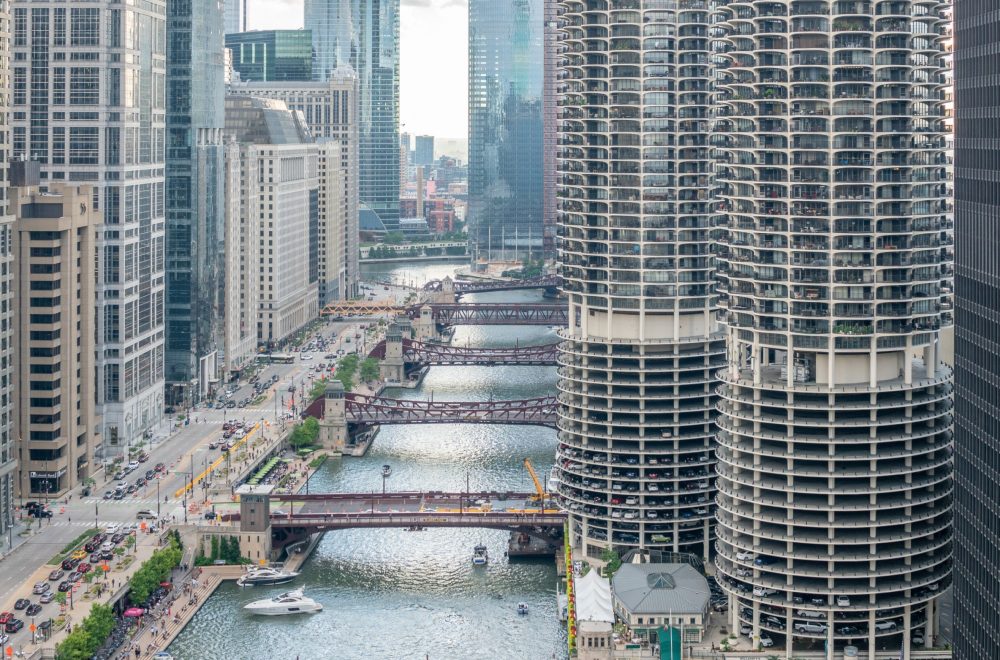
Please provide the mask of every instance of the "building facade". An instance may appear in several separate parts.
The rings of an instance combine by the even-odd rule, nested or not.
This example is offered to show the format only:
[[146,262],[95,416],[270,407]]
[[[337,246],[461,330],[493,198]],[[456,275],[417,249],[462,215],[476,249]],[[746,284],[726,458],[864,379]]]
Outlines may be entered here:
[[557,75],[559,56],[559,25],[558,0],[544,0],[544,27],[543,31],[544,69],[542,102],[543,122],[543,199],[542,204],[543,250],[546,255],[554,255],[556,251],[555,245],[557,228],[557,207],[556,192],[558,185],[556,154],[558,150],[558,107],[557,96],[558,92]]
[[[641,548],[687,554],[708,562],[714,541],[714,498],[716,371],[724,362],[724,337],[719,324],[711,248],[710,161],[707,133],[709,69],[707,31],[710,16],[706,6],[678,13],[656,1],[636,12],[594,12],[595,1],[562,0],[563,44],[560,66],[559,189],[560,261],[569,310],[569,327],[561,333],[558,460],[561,504],[569,511],[572,540],[589,556],[599,557],[604,549]],[[623,66],[588,63],[587,50],[603,52],[621,46]],[[644,33],[651,37],[619,42],[614,35]]]
[[996,79],[996,50],[1000,41],[1000,16],[991,0],[957,0],[954,4],[956,123],[955,142],[956,334],[955,338],[956,478],[955,513],[954,640],[955,658],[962,660],[991,657],[1000,644],[1000,588],[997,578],[1000,562],[994,537],[1000,524],[997,505],[1000,500],[1000,484],[994,469],[1000,462],[1000,365],[998,359],[1000,291],[1000,266],[994,239],[1000,214],[1000,168],[995,147],[1000,109],[1000,83]]
[[259,301],[261,256],[260,226],[258,213],[243,213],[245,199],[244,182],[249,187],[251,182],[244,180],[242,168],[242,151],[240,145],[232,139],[225,143],[225,287],[223,373],[227,380],[237,376],[257,356],[257,324]]
[[[17,447],[15,443],[14,420],[16,405],[20,395],[14,388],[14,272],[13,229],[14,217],[8,201],[8,169],[11,153],[10,132],[4,130],[0,135],[0,386],[0,476],[0,538],[12,539],[16,487],[15,480],[17,465]],[[10,53],[11,45],[11,17],[9,0],[0,0],[0,120],[9,127],[11,109],[9,105],[11,85]]]
[[164,415],[164,275],[165,187],[164,183],[166,24],[165,0],[152,0],[131,6],[108,0],[79,4],[49,0],[13,1],[12,156],[41,163],[41,181],[90,185],[94,191],[90,207],[103,214],[103,230],[98,234],[97,337],[96,369],[98,414],[102,419],[103,454],[113,454],[151,434]]
[[257,326],[258,345],[266,349],[274,349],[318,315],[318,254],[319,210],[317,170],[317,149],[304,123],[280,101],[239,95],[228,95],[226,101],[226,131],[240,146],[242,190],[243,195],[242,214],[257,216],[260,250],[257,264],[259,283]]
[[415,152],[413,164],[417,166],[423,166],[428,167],[432,165],[434,161],[434,136],[428,135],[418,135],[415,139]]
[[480,249],[495,248],[527,252],[530,248],[537,252],[542,247],[543,149],[542,97],[543,93],[543,0],[469,0],[469,241]]
[[313,80],[322,81],[341,75],[337,69],[352,68],[358,77],[359,168],[359,192],[361,204],[376,215],[390,232],[398,228],[400,155],[399,150],[399,0],[304,0],[304,23],[312,30]]
[[11,189],[11,203],[17,214],[14,229],[17,326],[16,339],[16,379],[23,403],[15,417],[19,447],[19,491],[22,498],[58,496],[79,485],[99,467],[94,455],[101,441],[95,411],[94,373],[96,308],[95,301],[95,259],[98,228],[102,218],[91,206],[93,195],[90,187],[50,183],[48,193],[24,180]]
[[229,93],[281,100],[290,110],[300,112],[318,144],[319,190],[319,241],[318,245],[320,305],[352,297],[358,294],[358,215],[359,211],[358,142],[358,96],[357,77],[349,70],[339,69],[325,81],[297,83],[237,83],[230,86]]
[[728,352],[719,405],[717,576],[728,594],[732,630],[748,624],[755,639],[765,634],[787,638],[787,655],[809,643],[824,644],[830,660],[851,640],[863,640],[865,657],[873,658],[880,644],[909,657],[913,635],[921,631],[927,645],[937,633],[937,597],[951,584],[952,372],[941,360],[940,331],[951,322],[945,283],[950,275],[950,230],[942,99],[942,18],[937,0],[870,3],[792,3],[775,12],[766,4],[719,6],[717,125],[719,209],[726,223],[718,276],[727,307]]
[[312,65],[312,36],[309,30],[257,30],[248,32],[225,33],[225,47],[232,51],[232,65],[242,81],[257,82],[306,81],[311,79]]
[[223,141],[225,118],[223,0],[202,0],[196,3],[171,2],[167,10],[167,61],[170,73],[166,81],[167,128],[166,165],[166,401],[172,405],[190,404],[203,398],[218,384],[224,359],[225,275],[225,163]]
[[247,0],[223,0],[224,4],[224,34],[247,32],[247,22],[246,11]]

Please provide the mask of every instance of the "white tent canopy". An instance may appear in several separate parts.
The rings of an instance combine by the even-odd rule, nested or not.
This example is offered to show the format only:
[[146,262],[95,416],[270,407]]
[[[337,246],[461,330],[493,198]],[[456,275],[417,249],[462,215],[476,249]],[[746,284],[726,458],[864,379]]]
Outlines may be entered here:
[[577,621],[588,621],[614,623],[614,615],[612,603],[611,587],[608,580],[600,576],[598,570],[591,570],[584,576],[575,580]]

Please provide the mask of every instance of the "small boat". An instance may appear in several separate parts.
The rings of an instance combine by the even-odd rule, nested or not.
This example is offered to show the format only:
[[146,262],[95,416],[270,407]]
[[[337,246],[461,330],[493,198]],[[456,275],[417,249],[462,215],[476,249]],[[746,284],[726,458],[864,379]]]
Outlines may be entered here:
[[475,546],[472,561],[473,565],[482,566],[488,564],[488,553],[486,545],[479,545]]
[[267,567],[252,567],[242,576],[237,581],[237,586],[276,585],[286,583],[292,580],[300,574],[297,572],[286,572],[275,568]]
[[303,591],[300,589],[285,593],[272,598],[255,601],[243,606],[250,614],[268,615],[279,615],[320,612],[323,608],[321,604],[309,598],[305,597]]
[[517,605],[517,611],[519,615],[524,615],[528,614],[528,605],[524,602],[519,602]]
[[382,471],[383,477],[387,477],[391,476],[392,470],[391,466],[387,464],[382,466]]
[[165,651],[162,651],[157,653],[152,656],[153,660],[174,660],[172,655]]

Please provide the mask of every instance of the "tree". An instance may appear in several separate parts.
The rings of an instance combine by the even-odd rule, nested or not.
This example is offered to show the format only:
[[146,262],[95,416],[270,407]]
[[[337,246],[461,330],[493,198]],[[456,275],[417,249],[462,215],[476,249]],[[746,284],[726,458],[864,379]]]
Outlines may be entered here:
[[371,382],[376,381],[380,378],[379,361],[375,358],[366,358],[360,365],[360,379],[365,382]]
[[319,435],[319,423],[315,418],[309,417],[295,427],[289,437],[289,444],[295,450],[305,449],[315,445]]
[[405,237],[403,233],[398,231],[393,231],[387,233],[383,239],[385,243],[390,244],[399,244],[405,242]]

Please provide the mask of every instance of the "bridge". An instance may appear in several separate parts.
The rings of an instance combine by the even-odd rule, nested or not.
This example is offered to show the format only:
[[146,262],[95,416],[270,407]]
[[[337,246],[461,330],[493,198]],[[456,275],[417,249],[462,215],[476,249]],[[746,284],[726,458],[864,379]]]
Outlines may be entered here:
[[558,275],[545,275],[540,277],[518,280],[506,280],[494,279],[469,281],[465,280],[431,280],[424,285],[424,290],[430,292],[438,292],[449,289],[457,295],[498,291],[522,290],[539,288],[550,289],[558,289],[562,284],[562,278]]
[[[458,347],[434,343],[426,343],[403,338],[402,343],[403,360],[407,364],[415,365],[446,366],[477,365],[482,366],[513,366],[554,365],[558,356],[558,344],[551,344],[506,348],[484,348]],[[374,347],[368,356],[380,359],[386,358],[386,342],[382,341]]]
[[[531,425],[556,428],[558,402],[555,396],[542,397],[519,400],[473,401],[469,402],[396,399],[349,393],[344,396],[347,421],[349,425],[440,424],[461,423],[490,424]],[[324,400],[321,396],[309,405],[303,413],[304,417],[323,418]]]
[[[463,303],[448,303],[444,304],[428,304],[433,321],[439,325],[538,325],[561,326],[567,325],[567,308],[565,304]],[[342,318],[376,316],[390,316],[406,315],[413,319],[420,319],[422,305],[403,307],[386,302],[368,301],[338,301],[327,305],[320,314],[325,317]]]
[[[568,325],[568,310],[566,304],[525,304],[503,303],[476,303],[470,304],[457,303],[453,304],[430,304],[434,321],[439,325],[527,325],[564,326]],[[415,311],[419,317],[419,308]],[[411,317],[417,318],[412,312]]]

